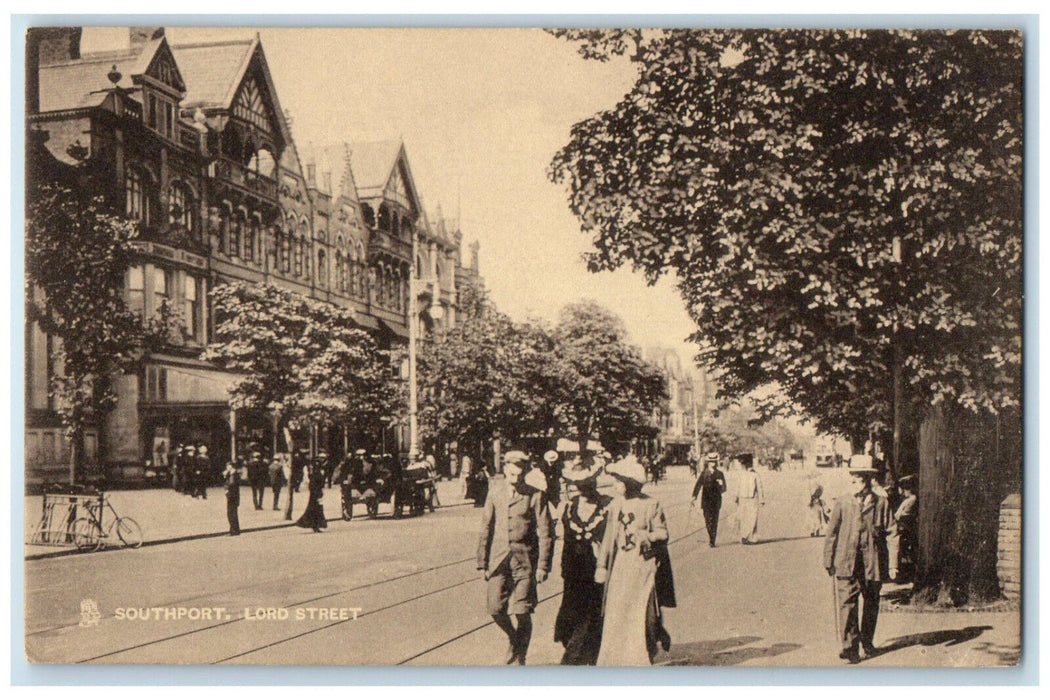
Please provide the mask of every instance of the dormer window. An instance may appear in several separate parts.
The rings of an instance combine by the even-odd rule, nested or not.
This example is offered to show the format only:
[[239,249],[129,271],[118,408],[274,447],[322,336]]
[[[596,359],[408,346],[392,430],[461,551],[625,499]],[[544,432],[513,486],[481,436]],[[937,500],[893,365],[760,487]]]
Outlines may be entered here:
[[148,127],[169,139],[174,139],[175,121],[175,105],[167,98],[151,91],[145,91],[144,118]]

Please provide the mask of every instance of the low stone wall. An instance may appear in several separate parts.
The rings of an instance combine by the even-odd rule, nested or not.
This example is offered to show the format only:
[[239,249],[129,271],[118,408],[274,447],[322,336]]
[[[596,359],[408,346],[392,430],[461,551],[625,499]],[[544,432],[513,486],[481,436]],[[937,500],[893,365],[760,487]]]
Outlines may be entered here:
[[997,572],[1001,590],[1004,596],[1009,599],[1019,599],[1021,591],[1021,561],[1022,539],[1021,496],[1018,492],[1007,496],[1000,505],[998,541],[998,553]]

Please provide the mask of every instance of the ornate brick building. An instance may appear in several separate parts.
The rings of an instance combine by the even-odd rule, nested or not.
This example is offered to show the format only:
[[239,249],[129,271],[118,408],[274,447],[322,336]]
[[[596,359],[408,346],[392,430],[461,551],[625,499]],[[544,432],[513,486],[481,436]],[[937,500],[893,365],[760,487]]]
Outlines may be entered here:
[[[88,435],[89,455],[100,468],[137,469],[175,442],[202,441],[211,445],[217,461],[226,459],[241,444],[272,438],[268,417],[230,409],[226,394],[234,377],[196,358],[211,336],[208,290],[228,280],[267,282],[353,310],[357,322],[387,348],[408,342],[409,275],[415,262],[421,305],[438,326],[455,323],[458,288],[482,284],[474,246],[467,266],[462,265],[461,231],[426,216],[403,143],[338,144],[301,157],[275,88],[260,39],[171,46],[162,28],[131,28],[126,50],[81,55],[79,27],[31,29],[27,38],[27,177],[68,179],[76,171],[75,186],[94,188],[141,223],[135,262],[126,274],[127,303],[149,319],[165,302],[182,312],[184,331],[166,352],[150,355],[139,373],[117,379],[118,407]],[[69,453],[47,390],[55,341],[33,325],[26,330],[26,478],[34,480],[66,472]],[[401,444],[398,429],[383,438],[390,450]],[[418,259],[412,260],[412,237],[417,236]]]

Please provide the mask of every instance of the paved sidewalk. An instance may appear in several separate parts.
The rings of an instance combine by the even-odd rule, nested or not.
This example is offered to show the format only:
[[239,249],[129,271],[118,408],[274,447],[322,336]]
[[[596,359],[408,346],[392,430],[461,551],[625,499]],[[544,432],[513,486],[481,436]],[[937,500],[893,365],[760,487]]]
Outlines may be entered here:
[[[154,544],[196,538],[223,536],[228,534],[224,489],[220,486],[209,487],[207,499],[194,498],[165,489],[116,490],[106,492],[107,498],[121,516],[133,518],[142,528],[145,544]],[[308,492],[305,483],[294,496],[292,521],[283,519],[288,489],[282,489],[278,511],[273,510],[272,490],[266,489],[263,511],[253,509],[251,487],[242,486],[239,519],[242,533],[291,526],[303,511],[308,500]],[[468,505],[472,503],[463,499],[463,484],[458,481],[438,481],[438,494],[442,508]],[[37,495],[24,498],[24,543],[29,540],[42,514],[43,496]],[[330,524],[341,523],[340,489],[336,486],[326,490],[323,505]],[[63,546],[40,546],[25,544],[25,557],[31,559],[75,553],[75,548]],[[364,516],[364,506],[355,506],[355,518]],[[380,508],[380,515],[390,513],[391,505],[383,504]]]

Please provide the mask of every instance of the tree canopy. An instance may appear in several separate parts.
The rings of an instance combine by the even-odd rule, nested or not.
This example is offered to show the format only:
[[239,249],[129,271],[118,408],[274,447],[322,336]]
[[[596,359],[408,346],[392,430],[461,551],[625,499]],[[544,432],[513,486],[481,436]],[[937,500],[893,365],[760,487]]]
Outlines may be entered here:
[[132,242],[138,235],[138,224],[114,212],[101,197],[91,197],[78,190],[55,183],[38,183],[27,192],[26,223],[26,285],[27,319],[38,323],[41,329],[59,339],[53,359],[54,372],[49,390],[55,398],[55,407],[72,441],[75,474],[83,462],[83,432],[89,420],[100,420],[116,403],[111,379],[139,359],[143,346],[159,342],[167,331],[156,323],[147,323],[127,307],[123,290],[125,273],[131,261]]
[[1022,277],[1022,37],[1017,32],[947,31],[684,30],[558,30],[590,59],[626,55],[638,66],[638,81],[617,105],[574,126],[569,143],[552,160],[551,179],[568,184],[571,207],[592,239],[591,270],[613,269],[628,263],[652,280],[673,271],[694,322],[704,364],[722,371],[722,392],[735,397],[774,381],[825,430],[856,436],[889,423],[893,363],[901,363],[909,403],[949,402],[973,410],[997,411],[1019,404],[1020,390]]

